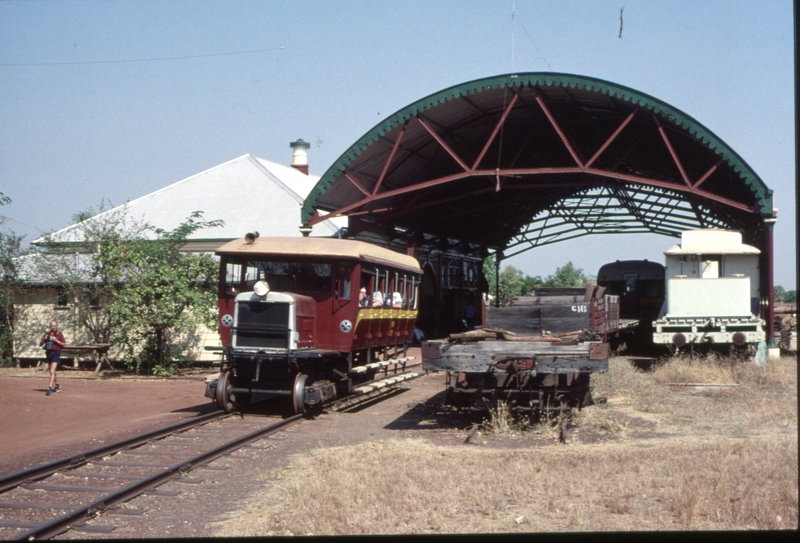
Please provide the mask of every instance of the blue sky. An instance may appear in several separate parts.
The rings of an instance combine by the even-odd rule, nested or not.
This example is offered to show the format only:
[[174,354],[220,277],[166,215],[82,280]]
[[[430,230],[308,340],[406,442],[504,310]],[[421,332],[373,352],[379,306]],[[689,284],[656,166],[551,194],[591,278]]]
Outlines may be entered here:
[[[310,143],[310,172],[319,176],[360,136],[390,114],[433,92],[465,81],[515,71],[556,71],[602,78],[657,97],[696,119],[736,150],[775,192],[778,221],[775,232],[776,284],[796,288],[793,14],[791,0],[752,1],[513,0],[299,1],[0,0],[0,189],[14,201],[0,210],[9,219],[4,226],[30,239],[70,224],[72,215],[107,200],[116,206],[246,153],[287,164],[292,160],[289,142],[301,137]],[[676,242],[672,237],[640,236],[593,236],[532,251],[507,261],[531,275],[547,276],[569,260],[592,275],[607,260],[642,258],[663,262],[663,250]],[[623,33],[620,39],[620,10],[623,6]]]

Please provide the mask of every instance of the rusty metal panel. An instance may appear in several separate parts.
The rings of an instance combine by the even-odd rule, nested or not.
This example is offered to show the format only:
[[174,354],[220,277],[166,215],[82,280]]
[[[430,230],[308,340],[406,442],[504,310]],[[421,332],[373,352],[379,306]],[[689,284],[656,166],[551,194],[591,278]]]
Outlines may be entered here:
[[423,341],[421,344],[421,355],[423,360],[430,359],[435,359],[440,357],[440,348],[443,342],[441,341]]
[[590,344],[589,349],[589,359],[594,360],[599,360],[608,359],[610,355],[610,350],[609,343],[594,343]]

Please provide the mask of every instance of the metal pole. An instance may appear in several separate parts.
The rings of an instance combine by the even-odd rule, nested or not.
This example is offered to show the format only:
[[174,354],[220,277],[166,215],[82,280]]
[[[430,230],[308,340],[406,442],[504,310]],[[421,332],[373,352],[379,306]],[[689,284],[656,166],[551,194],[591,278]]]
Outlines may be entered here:
[[496,281],[495,288],[496,295],[495,300],[495,307],[500,307],[499,286],[500,264],[500,252],[498,252],[494,255],[496,256],[495,261],[496,266],[495,281]]
[[774,346],[774,278],[773,231],[772,227],[774,223],[768,223],[765,229],[766,263],[764,272],[766,275],[767,299],[767,305],[765,313],[763,317],[766,322],[766,340],[767,346]]

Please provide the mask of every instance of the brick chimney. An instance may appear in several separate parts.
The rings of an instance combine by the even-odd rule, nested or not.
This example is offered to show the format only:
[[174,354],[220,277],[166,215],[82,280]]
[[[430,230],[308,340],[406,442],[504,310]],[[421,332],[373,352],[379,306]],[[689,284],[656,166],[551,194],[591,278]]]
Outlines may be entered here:
[[292,161],[292,166],[306,175],[308,175],[308,157],[307,150],[310,146],[310,144],[301,139],[297,139],[299,140],[289,143],[293,150]]

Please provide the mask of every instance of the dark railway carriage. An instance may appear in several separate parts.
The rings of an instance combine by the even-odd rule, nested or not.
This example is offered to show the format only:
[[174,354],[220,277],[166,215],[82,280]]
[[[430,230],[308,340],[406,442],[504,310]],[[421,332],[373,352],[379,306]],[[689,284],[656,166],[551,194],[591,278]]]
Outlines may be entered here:
[[421,270],[413,257],[360,241],[325,238],[263,238],[249,235],[245,238],[226,243],[215,252],[220,257],[219,322],[224,361],[219,380],[210,382],[205,393],[227,411],[246,404],[257,394],[290,395],[296,413],[314,406],[351,392],[354,384],[371,378],[370,371],[354,371],[356,365],[383,358],[403,352],[413,337]]
[[634,260],[618,261],[606,264],[599,269],[597,279],[598,285],[606,288],[606,294],[619,297],[620,308],[618,316],[622,319],[630,319],[640,321],[641,325],[652,327],[652,321],[657,318],[664,301],[665,267],[659,263],[646,260]]

